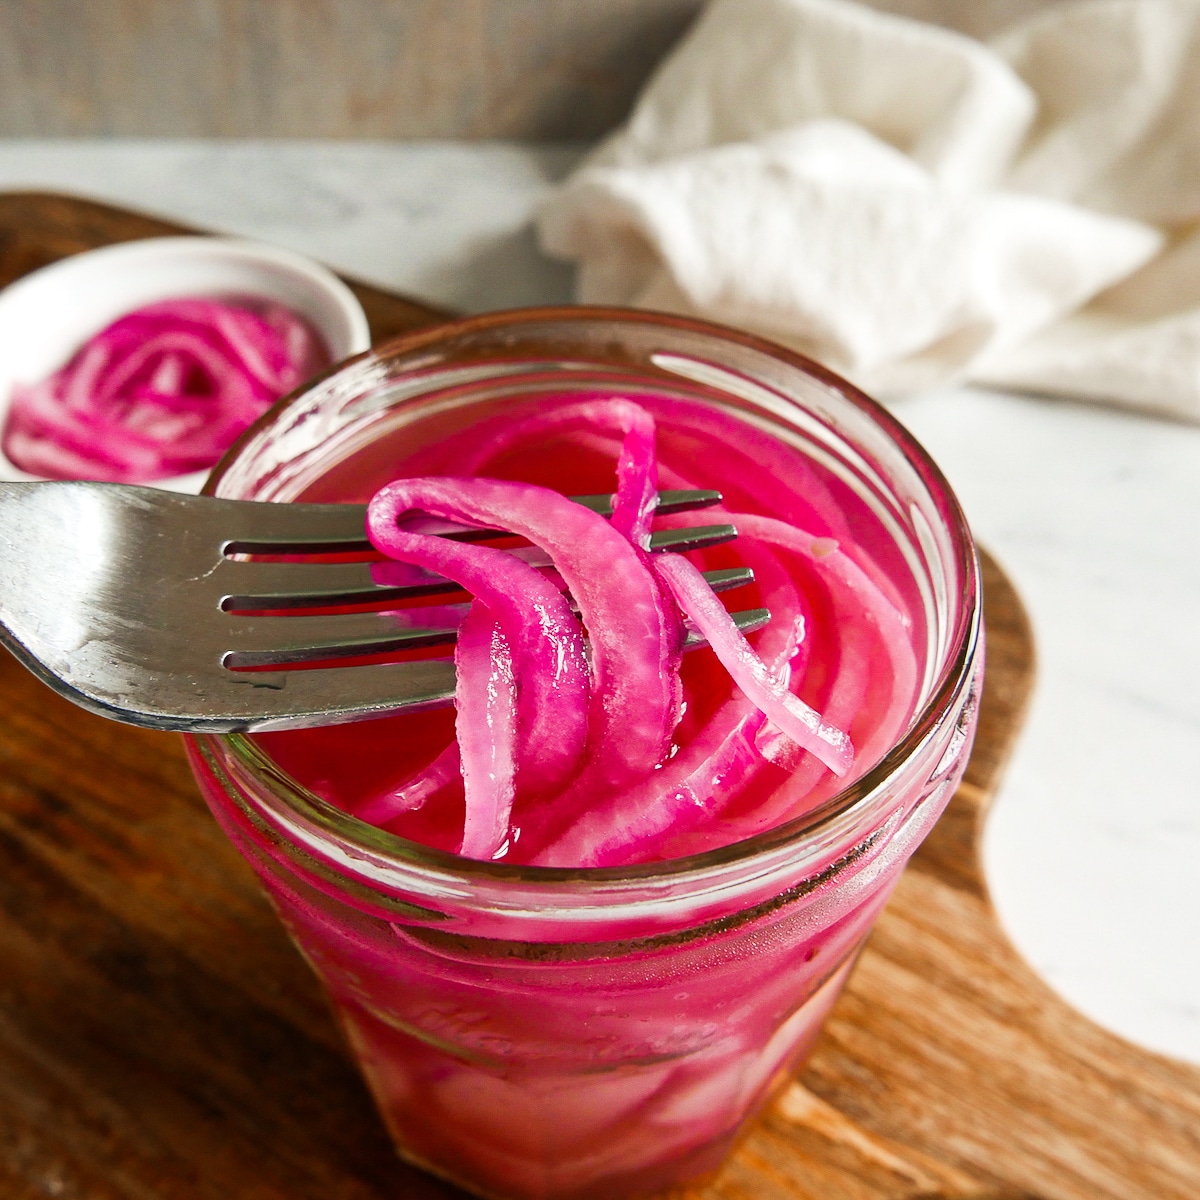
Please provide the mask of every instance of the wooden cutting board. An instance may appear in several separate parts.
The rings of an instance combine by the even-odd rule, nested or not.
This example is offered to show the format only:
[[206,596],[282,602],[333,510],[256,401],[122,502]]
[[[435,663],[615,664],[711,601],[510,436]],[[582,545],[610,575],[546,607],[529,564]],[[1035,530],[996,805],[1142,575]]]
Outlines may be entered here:
[[[70,1200],[419,1200],[460,1194],[397,1162],[313,977],[284,935],[250,872],[220,834],[197,795],[176,737],[125,727],[85,713],[46,689],[6,654],[0,658],[0,1198]],[[989,663],[975,754],[949,810],[906,872],[804,1072],[751,1130],[715,1181],[686,1193],[688,1200],[1020,1200],[1196,1200],[1200,1195],[1200,1071],[1134,1048],[1090,1024],[1054,997],[1010,949],[988,901],[977,852],[981,826],[1024,712],[1033,674],[1029,621],[1001,568],[984,557]],[[107,243],[181,231],[174,224],[68,197],[24,193],[0,197],[0,284],[62,256]],[[445,313],[354,283],[378,340],[437,320]]]

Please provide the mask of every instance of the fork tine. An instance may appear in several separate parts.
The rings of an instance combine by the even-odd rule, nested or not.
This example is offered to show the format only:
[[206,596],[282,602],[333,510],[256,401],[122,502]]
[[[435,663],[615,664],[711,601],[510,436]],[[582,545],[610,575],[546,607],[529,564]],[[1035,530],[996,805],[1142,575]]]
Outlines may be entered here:
[[709,547],[735,540],[739,533],[734,525],[726,523],[717,525],[663,530],[654,532],[650,539],[650,553],[671,552],[679,552]]
[[[338,667],[310,670],[267,671],[248,673],[227,673],[232,682],[245,687],[244,696],[225,718],[225,728],[266,731],[355,721],[402,711],[414,711],[452,704],[457,683],[453,664],[444,658],[414,662]],[[769,622],[768,610],[759,609],[731,614],[742,632],[750,632]],[[256,691],[264,687],[273,691],[270,717],[263,718],[261,702],[256,700]],[[690,633],[684,650],[694,649],[706,644],[699,637]]]
[[[703,489],[676,490],[664,489],[658,493],[658,501],[655,507],[656,514],[663,515],[696,510],[717,505],[722,502],[723,496],[719,491]],[[571,497],[576,502],[607,518],[612,515],[614,495],[610,494],[584,495]]]
[[[763,608],[754,609],[735,612],[729,614],[738,630],[744,634],[752,632],[761,628],[768,624],[771,618],[770,610]],[[684,650],[687,651],[707,646],[708,643],[704,636],[694,629],[689,629],[684,644]]]
[[[433,573],[412,567],[413,582],[400,586],[376,584],[371,563],[337,564],[239,562],[229,561],[220,565],[214,575],[215,581],[224,587],[226,579],[240,590],[221,594],[220,607],[227,612],[242,612],[347,606],[368,603],[384,603],[460,591],[459,584]],[[750,567],[705,572],[705,578],[714,591],[722,592],[753,582],[754,576]]]
[[[248,511],[244,501],[218,501],[228,507],[223,548],[225,554],[268,554],[358,552],[371,550],[371,546],[364,533],[366,507],[362,505],[338,504],[272,504],[268,507],[256,502]],[[719,504],[723,498],[719,491],[691,489],[687,490],[665,490],[660,493],[656,512],[664,514],[694,510]],[[571,498],[604,516],[612,515],[612,495],[589,495]],[[482,540],[494,536],[497,531],[456,529],[448,525],[449,535],[462,540]]]
[[225,554],[268,554],[358,552],[372,549],[364,531],[366,510],[365,505],[349,504],[265,503],[245,501],[216,501],[228,507],[219,523],[215,517],[213,522],[224,534],[222,549]]
[[748,567],[726,569],[703,572],[703,577],[713,591],[719,593],[731,590],[753,583],[755,579],[754,570]]
[[468,606],[464,604],[434,609],[283,617],[232,617],[219,628],[222,641],[227,648],[222,655],[222,665],[232,669],[281,665],[378,654],[450,643],[455,640],[458,625],[465,616]]
[[[704,548],[735,540],[738,535],[735,525],[726,523],[721,525],[700,526],[661,530],[652,533],[649,542],[649,553],[678,552]],[[536,546],[522,546],[508,551],[530,565],[539,568],[553,566],[551,557]]]
[[383,585],[375,582],[371,563],[334,564],[306,563],[273,563],[226,561],[214,573],[214,581],[231,590],[221,596],[220,607],[228,613],[280,609],[347,606],[365,603],[388,602],[459,591],[459,585],[439,575],[412,567],[412,582],[402,586]]
[[[227,649],[222,656],[222,665],[232,670],[310,663],[453,643],[457,635],[457,626],[466,615],[467,604],[403,613],[368,613],[344,615],[282,618],[236,618],[228,628],[228,641],[254,647],[250,649]],[[759,608],[729,614],[742,632],[754,631],[769,622],[770,611]],[[697,632],[689,630],[684,649],[691,649],[708,644]],[[431,612],[427,623],[407,619],[424,611]]]
[[[664,515],[709,507],[721,503],[723,496],[718,490],[666,490],[658,493],[655,513]],[[497,528],[480,528],[463,526],[451,521],[428,520],[422,522],[419,531],[463,542],[487,541],[503,534],[504,530]],[[594,494],[567,497],[574,502],[604,517],[610,517],[612,513],[614,496],[610,494]]]

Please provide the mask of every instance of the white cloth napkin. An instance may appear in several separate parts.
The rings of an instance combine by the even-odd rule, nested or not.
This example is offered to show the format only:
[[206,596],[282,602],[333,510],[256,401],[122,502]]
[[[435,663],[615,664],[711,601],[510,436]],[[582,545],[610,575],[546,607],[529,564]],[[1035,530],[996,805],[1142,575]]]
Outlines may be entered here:
[[631,117],[551,197],[538,219],[544,248],[580,264],[579,299],[697,314],[751,329],[801,349],[884,397],[956,379],[1112,401],[1200,420],[1200,0],[1095,0],[1052,6],[989,43],[840,0],[715,0],[646,87]]

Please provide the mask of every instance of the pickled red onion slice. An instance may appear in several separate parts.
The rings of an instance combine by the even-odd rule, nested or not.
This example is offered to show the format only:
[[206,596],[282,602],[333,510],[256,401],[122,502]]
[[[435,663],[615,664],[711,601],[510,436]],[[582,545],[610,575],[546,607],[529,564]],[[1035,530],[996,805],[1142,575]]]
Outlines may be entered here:
[[854,760],[854,748],[844,731],[825,722],[817,712],[789,691],[785,685],[771,675],[762,660],[752,649],[697,568],[680,554],[662,555],[656,563],[656,571],[666,582],[683,610],[702,632],[720,661],[743,693],[779,729],[841,777],[848,772]]
[[463,462],[460,469],[467,474],[482,474],[484,466],[512,447],[533,437],[555,436],[577,431],[593,435],[600,431],[620,434],[622,439],[617,457],[617,483],[610,525],[636,546],[645,549],[649,538],[650,525],[657,499],[657,465],[655,453],[655,424],[652,416],[644,407],[619,397],[563,405],[517,421],[509,421],[499,432],[487,437]]
[[[842,674],[853,675],[852,664],[846,662],[847,646],[858,646],[862,654],[873,647],[882,660],[889,677],[886,704],[870,738],[859,749],[859,756],[869,761],[881,754],[895,739],[907,715],[917,687],[918,664],[912,647],[910,619],[880,587],[880,583],[853,560],[839,543],[812,534],[776,518],[741,512],[730,514],[728,519],[738,528],[740,536],[804,556],[831,582],[838,622],[854,623],[860,636],[842,637],[843,651]],[[681,513],[668,518],[667,523],[674,527],[702,524],[712,519],[703,513]],[[876,669],[876,690],[882,692]],[[849,718],[843,716],[832,719],[839,723]]]
[[435,794],[454,780],[461,778],[462,773],[458,742],[453,740],[423,769],[392,791],[377,795],[353,814],[361,821],[381,826],[385,825],[404,813],[417,811]]
[[648,548],[652,516],[657,502],[657,467],[654,448],[655,426],[650,414],[639,406],[622,401],[612,401],[609,406],[617,416],[625,433],[617,467],[618,483],[611,520],[612,526],[633,544],[644,550]]
[[256,305],[256,312],[237,304],[197,298],[173,300],[147,306],[119,319],[89,340],[64,367],[43,382],[15,387],[2,438],[3,453],[21,470],[52,478],[85,478],[119,482],[146,482],[209,467],[268,406],[328,362],[328,352],[300,317],[277,304]]
[[455,656],[458,684],[456,691],[456,734],[467,801],[461,855],[488,860],[500,850],[508,836],[509,820],[515,793],[517,738],[516,719],[517,707],[513,657],[502,628],[487,607],[476,600],[459,630]]
[[[512,673],[520,682],[517,695],[517,735],[523,751],[519,769],[526,785],[537,792],[558,786],[573,772],[585,748],[589,685],[581,632],[564,595],[548,580],[525,562],[493,547],[470,545],[402,529],[398,522],[407,513],[420,512],[478,526],[493,526],[497,514],[470,500],[481,492],[496,502],[495,487],[524,492],[527,485],[499,485],[483,480],[405,479],[388,485],[375,495],[368,508],[367,531],[375,547],[389,557],[437,572],[459,583],[483,604],[502,630],[512,658]],[[567,501],[561,501],[575,511],[585,511]]]
[[[609,800],[596,803],[576,819],[558,838],[542,849],[532,861],[547,866],[610,866],[648,858],[666,834],[678,835],[718,815],[727,802],[764,763],[754,740],[767,718],[741,693],[728,699],[689,744],[654,773]],[[760,646],[775,678],[786,680],[796,659],[802,660],[801,648],[807,646],[805,622],[801,617],[790,624],[782,619],[766,629]]]
[[[423,536],[401,532],[396,521],[413,509],[441,519],[478,527],[507,529],[545,550],[574,599],[588,633],[591,685],[590,701],[577,712],[565,697],[556,698],[554,708],[587,727],[588,768],[615,786],[653,770],[666,754],[678,716],[679,680],[675,665],[682,642],[682,626],[677,613],[670,610],[639,552],[602,517],[545,488],[493,479],[423,478],[399,480],[382,488],[369,503],[367,527],[374,546],[385,554],[411,562],[406,540]],[[494,603],[490,571],[475,571],[473,583],[434,563],[434,556],[459,565],[484,550],[513,562],[503,551],[423,537],[456,549],[437,551],[422,564],[456,579],[489,605],[503,626],[514,651],[514,667],[523,697],[525,675],[516,639],[539,645],[543,637],[539,621],[522,620],[519,614],[527,592],[519,586]],[[521,734],[529,758],[536,762],[552,748],[534,750]],[[496,605],[501,604],[511,615],[512,626]],[[489,595],[477,590],[476,583],[489,589]],[[541,586],[551,586],[535,571]]]
[[[836,670],[820,704],[825,721],[849,731],[853,725],[865,731],[856,751],[859,763],[871,764],[903,733],[918,686],[918,666],[912,643],[910,618],[881,587],[882,581],[851,559],[842,546],[774,518],[739,512],[730,514],[749,555],[760,545],[797,555],[810,564],[814,582],[819,581],[829,609],[824,623],[837,638]],[[698,838],[672,849],[677,853],[690,853],[756,834],[808,811],[831,793],[822,782],[823,765],[803,755],[775,726],[766,723],[754,738],[759,752],[789,772],[777,790],[748,812],[725,815],[720,840]],[[674,527],[702,523],[705,513],[682,513],[665,519]]]

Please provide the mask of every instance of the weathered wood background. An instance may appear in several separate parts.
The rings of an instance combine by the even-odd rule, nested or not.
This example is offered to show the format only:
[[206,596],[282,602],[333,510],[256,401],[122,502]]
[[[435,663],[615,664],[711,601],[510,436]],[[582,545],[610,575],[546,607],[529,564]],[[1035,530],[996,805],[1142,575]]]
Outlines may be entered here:
[[[701,8],[703,0],[0,0],[0,136],[72,136],[593,138],[623,118],[643,81]],[[870,0],[874,5],[985,35],[1048,0]]]

